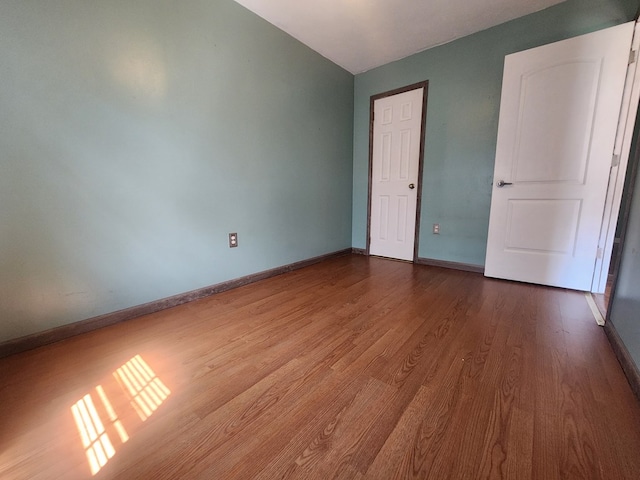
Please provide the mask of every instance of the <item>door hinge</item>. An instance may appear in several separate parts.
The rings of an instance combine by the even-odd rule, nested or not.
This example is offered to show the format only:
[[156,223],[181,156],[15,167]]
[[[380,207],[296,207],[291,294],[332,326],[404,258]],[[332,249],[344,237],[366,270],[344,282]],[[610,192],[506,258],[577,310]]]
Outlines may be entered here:
[[611,165],[612,167],[616,167],[618,166],[620,162],[620,158],[618,154],[614,154],[612,157],[612,161]]
[[628,64],[630,65],[636,62],[637,58],[637,51],[635,50],[631,50],[629,53],[629,57]]
[[602,259],[603,257],[603,249],[600,247],[598,247],[597,250],[597,259]]

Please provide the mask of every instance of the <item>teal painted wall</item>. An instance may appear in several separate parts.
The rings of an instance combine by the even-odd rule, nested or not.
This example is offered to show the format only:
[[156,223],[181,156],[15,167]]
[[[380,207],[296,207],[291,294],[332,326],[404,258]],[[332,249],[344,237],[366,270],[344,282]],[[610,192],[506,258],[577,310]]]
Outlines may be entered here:
[[[608,320],[612,322],[615,328],[637,366],[640,368],[640,237],[640,168],[638,168],[635,179],[635,183],[632,190],[625,189],[624,198],[631,196],[631,203],[623,248],[621,254],[621,262],[614,294],[610,308]],[[637,145],[640,126],[636,118],[636,130],[634,139]]]
[[[230,0],[112,0],[105,2],[78,0],[2,0],[0,8],[0,342],[351,246],[353,76]],[[239,248],[228,249],[227,233],[239,232]]]
[[[429,50],[355,76],[355,87],[353,186],[353,220],[352,241],[355,248],[366,248],[368,169],[368,128],[370,96],[424,80],[429,81],[421,222],[419,257],[480,265],[484,264],[488,224],[504,55],[618,24],[632,19],[637,9],[637,0],[569,0],[556,6]],[[440,223],[441,235],[430,234],[432,223]]]

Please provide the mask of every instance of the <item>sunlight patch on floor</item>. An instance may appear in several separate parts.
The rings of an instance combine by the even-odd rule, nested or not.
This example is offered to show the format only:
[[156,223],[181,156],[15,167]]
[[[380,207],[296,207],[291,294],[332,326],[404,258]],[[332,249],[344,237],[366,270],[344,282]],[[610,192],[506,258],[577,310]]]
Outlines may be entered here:
[[80,434],[92,474],[95,475],[115,454],[115,450],[100,418],[95,408],[91,395],[87,394],[75,404],[71,408],[78,430]]
[[163,401],[171,394],[170,390],[166,387],[139,355],[137,355],[113,373],[120,384],[124,385],[131,399],[131,404],[137,412],[143,422],[163,403]]
[[[78,430],[92,475],[96,475],[115,454],[116,450],[107,430],[111,432],[114,439],[116,433],[122,445],[129,440],[129,436],[106,393],[102,385],[97,385],[94,391],[100,401],[97,408],[91,393],[86,394],[70,408]],[[136,355],[116,370],[113,375],[132,406],[142,421],[148,419],[158,408],[171,393],[140,355]]]

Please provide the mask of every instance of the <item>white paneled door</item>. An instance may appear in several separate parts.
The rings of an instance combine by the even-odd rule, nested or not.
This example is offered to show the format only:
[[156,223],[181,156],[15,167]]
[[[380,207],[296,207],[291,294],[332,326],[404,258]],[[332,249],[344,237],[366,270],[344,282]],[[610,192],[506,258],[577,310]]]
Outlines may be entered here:
[[424,88],[418,88],[404,92],[374,100],[373,143],[371,166],[371,200],[369,253],[373,255],[405,260],[413,260],[414,252],[419,174],[419,165],[424,96]]
[[598,251],[598,243],[633,31],[633,22],[507,56],[505,61],[485,271],[488,276],[581,290],[590,290]]

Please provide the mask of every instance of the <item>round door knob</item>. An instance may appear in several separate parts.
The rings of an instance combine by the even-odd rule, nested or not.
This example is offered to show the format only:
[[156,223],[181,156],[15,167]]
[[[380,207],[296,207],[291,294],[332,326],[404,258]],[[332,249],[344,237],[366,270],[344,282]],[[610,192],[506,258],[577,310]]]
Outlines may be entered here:
[[415,187],[415,186],[412,182],[410,185],[409,183],[409,188],[412,189],[416,188]]

